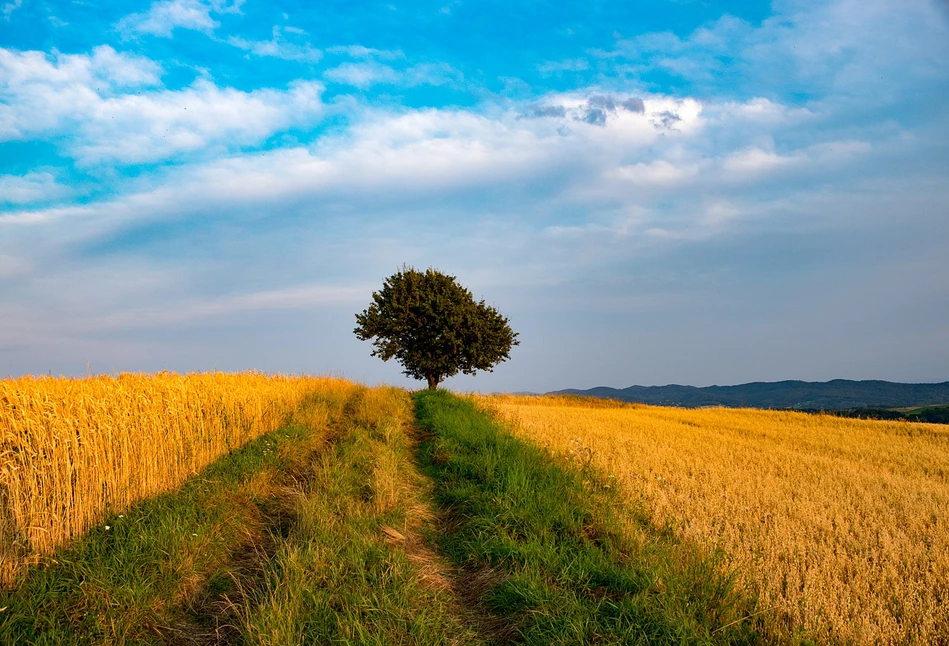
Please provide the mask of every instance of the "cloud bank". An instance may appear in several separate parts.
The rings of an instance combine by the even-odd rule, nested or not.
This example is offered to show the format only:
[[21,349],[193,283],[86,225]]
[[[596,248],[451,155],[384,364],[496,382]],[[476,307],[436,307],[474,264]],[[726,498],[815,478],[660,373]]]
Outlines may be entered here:
[[489,60],[490,46],[458,56],[438,34],[471,20],[466,4],[409,18],[391,8],[386,15],[431,27],[432,48],[418,52],[417,40],[388,37],[351,41],[352,25],[327,34],[299,13],[248,19],[254,7],[237,3],[167,0],[113,21],[119,40],[68,53],[33,45],[0,47],[0,145],[11,151],[0,173],[0,359],[10,372],[70,371],[90,360],[115,369],[245,368],[332,371],[371,381],[399,381],[397,366],[376,365],[351,334],[352,318],[382,279],[403,263],[443,268],[510,315],[524,342],[514,360],[489,376],[453,382],[460,387],[525,390],[676,381],[703,384],[786,378],[945,379],[947,336],[947,213],[949,29],[933,3],[777,2],[763,21],[725,15],[690,29],[619,34],[517,63],[513,52]]

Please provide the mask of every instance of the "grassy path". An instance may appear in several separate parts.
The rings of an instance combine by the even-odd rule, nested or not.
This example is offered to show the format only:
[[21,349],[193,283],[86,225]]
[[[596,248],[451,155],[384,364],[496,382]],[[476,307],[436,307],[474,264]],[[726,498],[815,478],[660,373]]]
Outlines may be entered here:
[[750,643],[757,640],[750,607],[717,572],[705,556],[650,528],[641,517],[620,509],[613,494],[592,473],[579,470],[514,437],[467,400],[442,392],[422,392],[413,397],[401,389],[357,389],[326,406],[300,410],[294,423],[230,454],[175,492],[153,498],[108,521],[56,555],[44,568],[33,568],[15,589],[0,592],[0,644],[140,644],[289,646],[307,644],[514,644]]
[[304,408],[290,426],[251,443],[215,463],[177,491],[151,499],[115,516],[27,574],[15,589],[0,591],[0,644],[70,645],[75,644],[270,644],[274,646],[332,643],[387,644],[476,644],[480,641],[459,613],[443,562],[426,545],[424,527],[430,514],[424,482],[415,467],[413,445],[407,433],[413,420],[409,394],[395,389],[358,389],[347,399],[331,403],[329,419]]
[[297,521],[276,555],[266,565],[265,585],[254,592],[244,619],[246,643],[279,645],[344,643],[353,644],[477,644],[480,640],[457,611],[451,585],[445,585],[441,564],[421,538],[429,514],[424,483],[413,462],[412,443],[407,433],[411,420],[411,402],[404,390],[370,390],[350,410],[351,427],[343,440],[313,463],[307,480],[298,488]]
[[748,618],[754,608],[736,593],[728,580],[720,576],[708,556],[689,546],[677,543],[670,534],[652,529],[642,515],[633,515],[619,506],[619,498],[593,474],[556,460],[549,453],[511,436],[487,413],[479,410],[470,402],[444,392],[419,392],[415,397],[418,422],[432,437],[420,449],[425,472],[434,480],[436,500],[445,510],[444,531],[438,538],[439,547],[467,574],[472,594],[504,629],[496,636],[500,642],[536,644],[720,644],[752,643],[762,639]]

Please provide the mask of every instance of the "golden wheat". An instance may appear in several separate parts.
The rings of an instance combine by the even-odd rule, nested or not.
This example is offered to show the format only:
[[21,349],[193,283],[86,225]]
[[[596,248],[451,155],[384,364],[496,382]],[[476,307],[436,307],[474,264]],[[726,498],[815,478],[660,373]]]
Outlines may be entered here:
[[[283,424],[307,397],[322,395],[323,402],[338,401],[356,385],[337,379],[218,373],[183,375],[163,373],[155,375],[127,374],[79,379],[25,378],[0,380],[0,582],[9,581],[26,565],[97,523],[110,511],[120,511],[139,499],[176,487],[223,454]],[[307,414],[318,416],[319,405]]]
[[684,410],[548,397],[494,396],[479,399],[511,422],[516,432],[563,454],[582,455],[616,478],[631,501],[643,504],[657,525],[673,527],[680,536],[726,552],[728,566],[758,594],[761,609],[772,609],[775,635],[787,638],[803,627],[820,642],[903,644],[949,643],[949,429],[937,425],[858,420],[787,412],[723,409]]

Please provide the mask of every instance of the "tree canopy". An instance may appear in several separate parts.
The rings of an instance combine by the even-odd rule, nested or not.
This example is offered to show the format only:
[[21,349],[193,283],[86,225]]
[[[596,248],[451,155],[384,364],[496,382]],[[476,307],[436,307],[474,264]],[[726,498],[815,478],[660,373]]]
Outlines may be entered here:
[[478,371],[491,371],[495,365],[509,358],[510,349],[519,343],[506,318],[482,300],[476,302],[470,291],[457,283],[456,278],[431,268],[423,272],[404,266],[400,271],[386,279],[381,290],[373,293],[371,306],[356,316],[357,324],[354,332],[360,340],[373,340],[373,355],[387,361],[395,357],[402,365],[404,374],[416,379],[426,380],[429,388],[434,389],[444,379],[458,373],[474,375]]

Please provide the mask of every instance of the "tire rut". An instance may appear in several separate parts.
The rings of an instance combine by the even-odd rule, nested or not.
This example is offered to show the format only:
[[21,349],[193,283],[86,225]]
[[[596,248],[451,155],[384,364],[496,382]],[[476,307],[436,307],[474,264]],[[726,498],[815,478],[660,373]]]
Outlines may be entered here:
[[[240,646],[244,641],[239,619],[248,599],[253,597],[249,593],[262,585],[265,574],[265,566],[276,555],[281,538],[287,538],[296,519],[293,510],[293,497],[307,479],[308,465],[333,448],[346,434],[339,416],[331,421],[326,433],[288,469],[277,473],[268,484],[273,494],[262,499],[249,501],[260,511],[260,521],[246,541],[237,546],[223,569],[227,577],[208,578],[186,602],[171,610],[169,620],[152,626],[152,630],[166,646]],[[356,391],[344,406],[343,416],[353,409],[363,391]]]
[[504,575],[488,568],[476,571],[460,568],[452,564],[434,543],[437,535],[450,531],[452,524],[450,516],[442,510],[436,510],[431,502],[434,483],[430,477],[422,473],[419,468],[418,447],[432,436],[413,425],[409,432],[416,458],[416,468],[419,479],[424,482],[423,491],[416,505],[409,511],[407,529],[403,532],[384,526],[382,530],[387,541],[402,550],[406,556],[418,569],[420,582],[438,591],[449,595],[452,608],[463,624],[487,644],[511,644],[514,637],[514,627],[505,619],[492,614],[482,600],[484,593],[495,586]]

